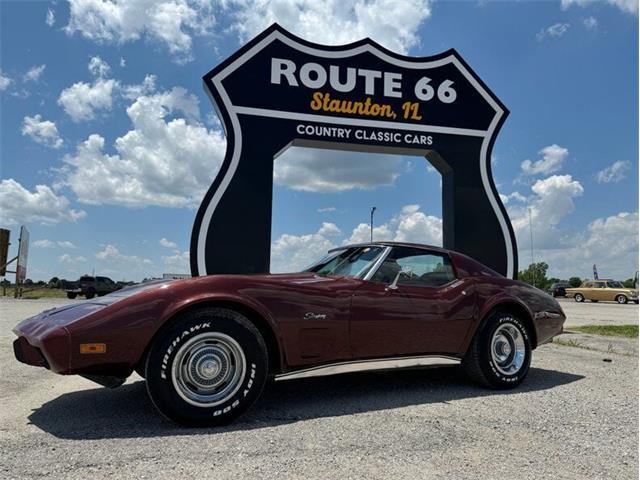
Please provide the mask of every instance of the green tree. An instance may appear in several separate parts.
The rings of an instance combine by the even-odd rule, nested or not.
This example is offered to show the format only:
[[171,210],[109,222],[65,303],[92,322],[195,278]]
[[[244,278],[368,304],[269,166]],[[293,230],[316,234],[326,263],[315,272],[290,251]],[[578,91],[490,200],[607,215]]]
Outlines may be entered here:
[[570,287],[575,288],[580,287],[582,284],[582,279],[578,277],[572,277],[569,279],[569,283]]
[[635,288],[635,279],[633,278],[629,278],[623,282],[623,285],[627,288]]
[[518,273],[518,279],[533,286],[544,290],[548,284],[548,280],[546,276],[548,268],[548,264],[544,262],[537,262],[539,263],[530,264],[528,268]]
[[60,280],[58,277],[54,276],[49,280],[48,284],[50,288],[60,288]]

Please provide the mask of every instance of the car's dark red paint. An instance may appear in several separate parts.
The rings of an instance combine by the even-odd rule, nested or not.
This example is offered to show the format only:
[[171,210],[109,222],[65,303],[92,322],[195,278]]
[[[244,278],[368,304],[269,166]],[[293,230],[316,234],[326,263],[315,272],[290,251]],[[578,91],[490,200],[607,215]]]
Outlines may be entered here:
[[[449,254],[457,279],[439,288],[407,286],[392,291],[383,284],[350,277],[319,276],[314,273],[247,275],[216,275],[129,288],[107,296],[48,311],[23,321],[14,330],[17,335],[16,356],[23,362],[48,368],[57,373],[125,377],[141,365],[154,338],[182,312],[205,305],[223,306],[239,311],[258,327],[268,347],[271,374],[278,374],[308,367],[347,360],[422,354],[440,354],[462,359],[482,320],[496,308],[506,309],[518,315],[531,331],[533,349],[561,332],[565,317],[557,301],[545,293],[526,284],[505,278],[466,256],[429,246],[429,250]],[[105,354],[80,354],[80,343],[105,343],[108,349]]]

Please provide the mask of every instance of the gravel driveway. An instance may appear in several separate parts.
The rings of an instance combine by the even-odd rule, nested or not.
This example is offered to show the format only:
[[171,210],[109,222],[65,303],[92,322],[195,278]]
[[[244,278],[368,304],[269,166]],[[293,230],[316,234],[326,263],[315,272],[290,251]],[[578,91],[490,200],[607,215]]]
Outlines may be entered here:
[[520,388],[507,392],[493,392],[472,386],[457,368],[357,374],[276,383],[268,387],[261,401],[235,424],[221,429],[192,430],[180,428],[160,418],[147,398],[144,382],[134,374],[121,389],[107,390],[79,377],[63,377],[18,363],[13,357],[11,328],[23,317],[67,301],[0,300],[0,360],[5,369],[0,385],[0,478],[203,478],[404,479],[527,479],[638,478],[638,356],[619,355],[552,344],[543,346],[535,352],[530,376]]

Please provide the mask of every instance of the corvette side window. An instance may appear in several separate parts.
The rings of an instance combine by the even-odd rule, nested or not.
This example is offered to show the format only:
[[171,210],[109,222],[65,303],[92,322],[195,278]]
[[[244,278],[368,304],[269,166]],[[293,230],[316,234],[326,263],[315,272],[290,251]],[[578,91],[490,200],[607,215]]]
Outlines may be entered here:
[[448,255],[407,247],[395,247],[385,260],[371,280],[383,283],[392,283],[399,272],[402,272],[398,278],[397,285],[426,286],[441,286],[454,280],[455,276]]

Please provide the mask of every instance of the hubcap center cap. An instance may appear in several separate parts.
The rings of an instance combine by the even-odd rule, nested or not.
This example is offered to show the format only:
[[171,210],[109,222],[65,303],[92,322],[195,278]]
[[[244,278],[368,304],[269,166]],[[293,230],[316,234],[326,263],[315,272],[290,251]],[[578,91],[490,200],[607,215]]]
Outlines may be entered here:
[[203,360],[199,367],[198,372],[200,376],[207,380],[211,380],[217,376],[221,369],[221,364],[215,359],[212,358]]

